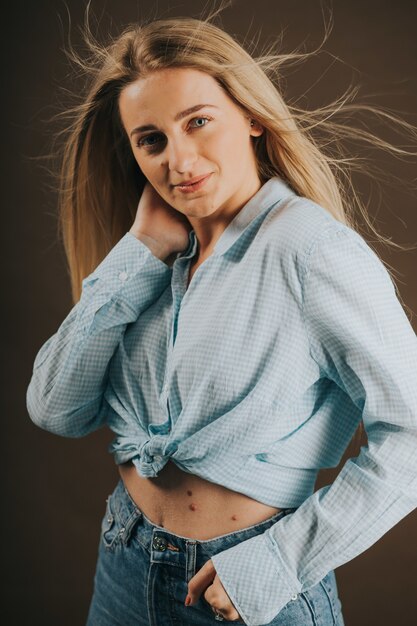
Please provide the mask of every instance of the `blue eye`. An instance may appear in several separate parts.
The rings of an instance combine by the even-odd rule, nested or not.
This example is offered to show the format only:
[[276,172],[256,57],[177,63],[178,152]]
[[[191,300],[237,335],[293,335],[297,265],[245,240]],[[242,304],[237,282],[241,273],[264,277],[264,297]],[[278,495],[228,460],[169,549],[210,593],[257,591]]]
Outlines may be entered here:
[[[152,148],[159,142],[151,142],[150,144],[146,143],[145,142],[152,138],[159,137],[157,136],[159,135],[154,133],[146,136],[138,140],[136,144],[137,147],[141,147]],[[205,120],[206,122],[211,120],[213,118],[211,118],[207,116],[200,116],[190,119],[190,123],[196,120]],[[208,124],[204,123],[203,125],[198,125],[194,128],[202,128]]]
[[[206,117],[195,117],[197,118],[192,118],[191,122],[192,121],[197,120],[204,120],[206,121],[210,119]],[[202,125],[204,126],[207,124]]]

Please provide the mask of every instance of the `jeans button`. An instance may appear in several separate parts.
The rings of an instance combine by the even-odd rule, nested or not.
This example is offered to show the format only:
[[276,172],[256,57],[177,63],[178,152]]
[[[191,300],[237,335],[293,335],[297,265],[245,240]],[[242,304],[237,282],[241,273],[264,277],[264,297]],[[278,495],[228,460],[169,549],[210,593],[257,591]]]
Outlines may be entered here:
[[167,539],[163,537],[156,535],[155,535],[153,539],[153,548],[159,551],[163,551],[166,550],[167,546]]

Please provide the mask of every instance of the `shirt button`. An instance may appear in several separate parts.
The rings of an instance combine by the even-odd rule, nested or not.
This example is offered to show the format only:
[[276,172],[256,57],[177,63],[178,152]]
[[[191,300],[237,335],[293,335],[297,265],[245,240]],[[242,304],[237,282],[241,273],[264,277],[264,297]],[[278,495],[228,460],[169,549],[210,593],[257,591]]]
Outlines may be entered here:
[[128,276],[127,272],[123,271],[122,270],[119,274],[119,278],[121,281],[125,281],[128,277]]

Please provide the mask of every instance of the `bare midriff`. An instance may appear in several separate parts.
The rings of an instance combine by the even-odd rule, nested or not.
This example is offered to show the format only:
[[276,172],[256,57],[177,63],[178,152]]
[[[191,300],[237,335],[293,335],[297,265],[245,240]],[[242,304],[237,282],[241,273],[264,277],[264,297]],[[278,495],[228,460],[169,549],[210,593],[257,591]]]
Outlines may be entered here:
[[257,524],[271,517],[281,509],[262,503],[248,496],[184,471],[170,459],[156,477],[143,477],[139,475],[136,468],[131,461],[118,465],[120,475],[131,498],[150,522],[176,534],[196,540],[207,540]]

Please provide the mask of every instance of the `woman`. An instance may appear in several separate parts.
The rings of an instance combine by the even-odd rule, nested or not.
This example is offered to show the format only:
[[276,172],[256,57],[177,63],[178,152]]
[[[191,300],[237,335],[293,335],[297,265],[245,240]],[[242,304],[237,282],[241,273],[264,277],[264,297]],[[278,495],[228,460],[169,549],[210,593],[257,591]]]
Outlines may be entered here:
[[[417,339],[397,297],[393,281],[380,259],[355,229],[332,165],[342,168],[342,161],[324,155],[262,68],[233,38],[209,22],[185,18],[160,20],[126,30],[106,49],[87,39],[97,55],[91,86],[69,129],[62,166],[61,217],[75,305],[59,328],[38,351],[26,401],[31,419],[42,428],[66,437],[81,437],[107,424],[116,435],[110,446],[121,477],[108,499],[102,522],[94,590],[87,626],[191,624],[202,626],[218,620],[279,626],[344,624],[334,569],[363,552],[417,506]],[[319,469],[336,466],[362,419],[369,444],[345,464],[334,483],[313,492]]]

